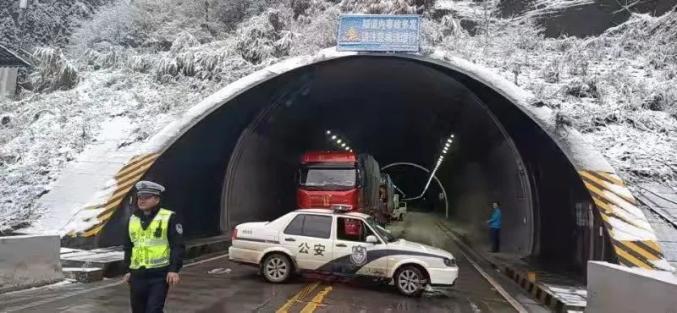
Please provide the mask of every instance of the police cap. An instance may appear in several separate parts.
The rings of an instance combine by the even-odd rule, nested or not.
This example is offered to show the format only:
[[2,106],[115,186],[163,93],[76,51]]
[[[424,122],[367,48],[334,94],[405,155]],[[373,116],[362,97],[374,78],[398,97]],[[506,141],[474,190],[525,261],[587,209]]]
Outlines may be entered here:
[[149,181],[138,181],[135,186],[137,190],[137,195],[154,195],[159,196],[165,189],[165,187],[159,184]]

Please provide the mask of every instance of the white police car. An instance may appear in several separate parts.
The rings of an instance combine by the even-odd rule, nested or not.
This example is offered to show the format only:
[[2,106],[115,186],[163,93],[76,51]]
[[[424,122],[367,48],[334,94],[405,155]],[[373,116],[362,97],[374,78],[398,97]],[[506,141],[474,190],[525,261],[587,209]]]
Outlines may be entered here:
[[401,239],[397,240],[375,224],[374,220],[368,215],[355,212],[343,213],[326,209],[304,209],[291,212],[271,222],[253,222],[240,224],[233,231],[229,257],[231,261],[257,265],[265,279],[270,282],[279,283],[286,281],[292,274],[307,271],[351,277],[376,277],[392,282],[402,294],[410,296],[420,295],[426,286],[440,287],[453,285],[458,275],[458,268],[453,257],[449,252],[429,246]]

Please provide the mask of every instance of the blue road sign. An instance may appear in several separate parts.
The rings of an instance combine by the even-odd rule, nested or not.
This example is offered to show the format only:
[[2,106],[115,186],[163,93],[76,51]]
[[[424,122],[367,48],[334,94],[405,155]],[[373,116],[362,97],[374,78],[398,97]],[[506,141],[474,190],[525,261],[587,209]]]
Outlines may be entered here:
[[420,27],[421,21],[420,16],[416,15],[341,15],[338,31],[337,48],[340,51],[369,51],[418,52],[420,41]]

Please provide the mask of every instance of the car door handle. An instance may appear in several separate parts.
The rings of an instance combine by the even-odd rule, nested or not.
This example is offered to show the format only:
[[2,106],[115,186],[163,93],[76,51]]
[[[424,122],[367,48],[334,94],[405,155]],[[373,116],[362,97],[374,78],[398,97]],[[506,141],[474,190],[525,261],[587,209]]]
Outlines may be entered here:
[[289,242],[297,241],[293,238],[285,238],[285,241],[291,241]]
[[347,247],[347,245],[345,244],[340,243],[335,245],[338,247]]

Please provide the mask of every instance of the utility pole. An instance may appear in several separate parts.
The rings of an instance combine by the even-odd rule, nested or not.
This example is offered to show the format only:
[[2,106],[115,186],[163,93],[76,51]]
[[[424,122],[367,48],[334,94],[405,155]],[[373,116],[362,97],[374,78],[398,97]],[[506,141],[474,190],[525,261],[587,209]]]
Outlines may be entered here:
[[209,23],[209,0],[205,0],[205,22]]
[[24,12],[28,7],[28,0],[19,0],[19,4],[18,25],[20,41],[19,44],[19,50],[23,49],[24,41],[24,33],[23,26]]

